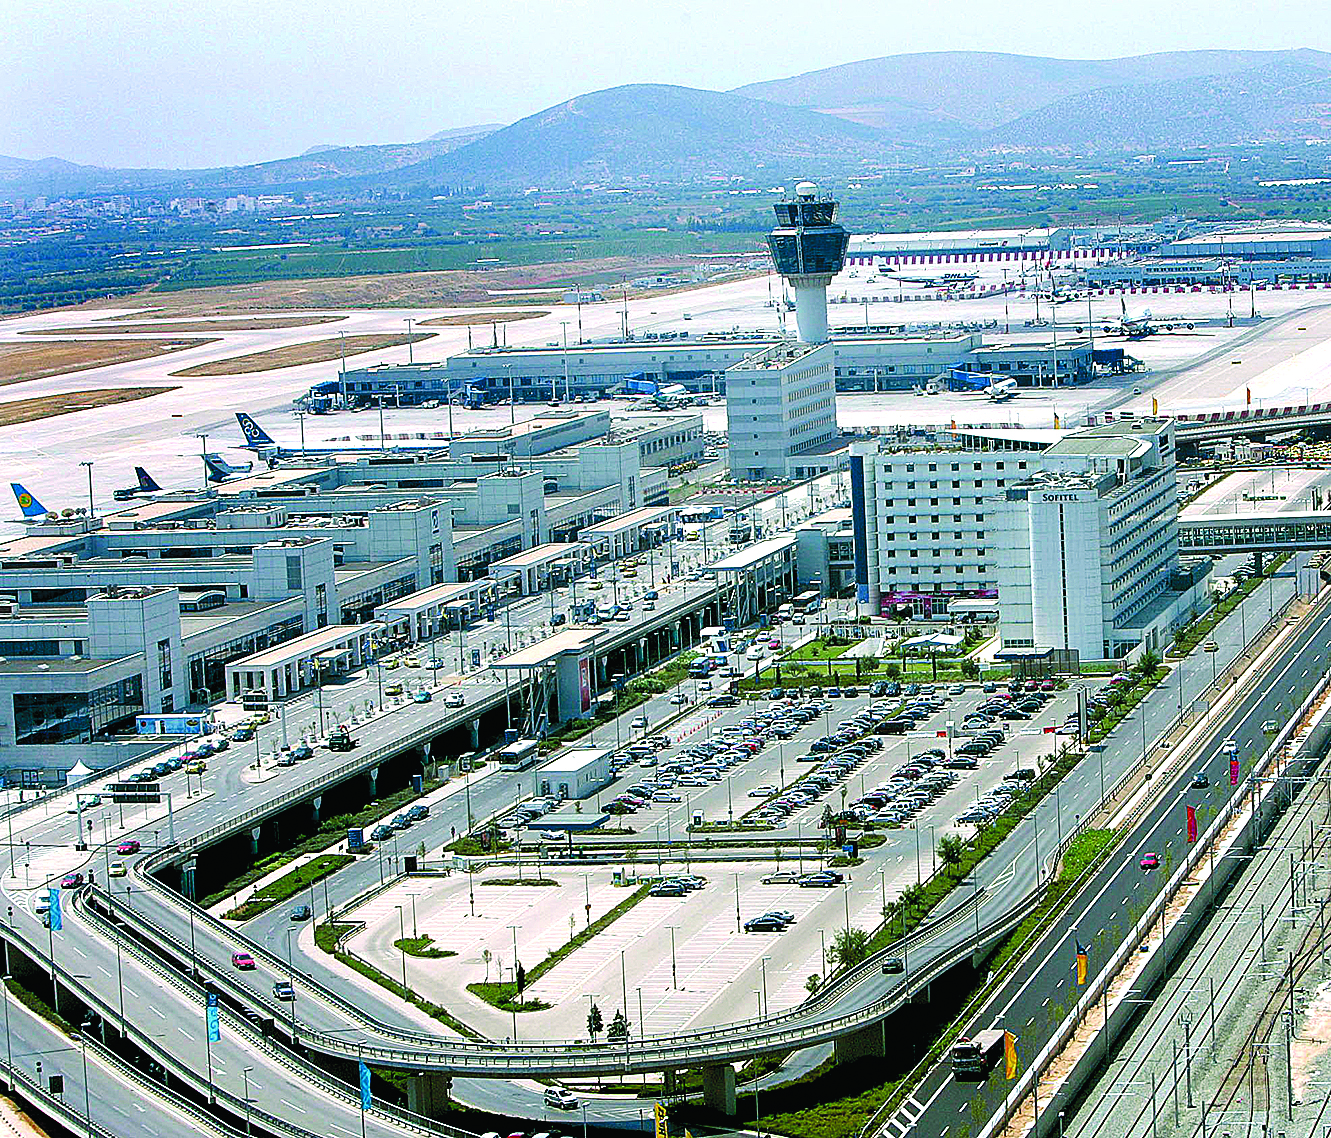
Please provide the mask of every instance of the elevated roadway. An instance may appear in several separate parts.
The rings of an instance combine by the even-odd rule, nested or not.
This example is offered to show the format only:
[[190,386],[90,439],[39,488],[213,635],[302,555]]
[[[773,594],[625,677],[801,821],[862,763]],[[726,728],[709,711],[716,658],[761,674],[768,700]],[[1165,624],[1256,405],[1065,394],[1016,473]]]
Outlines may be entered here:
[[[109,936],[105,903],[70,906],[66,926],[52,940],[62,982],[117,1023],[121,976],[133,997],[125,1004],[130,1033],[180,1078],[198,1084],[208,1065],[202,1030],[202,987],[189,976],[191,958],[221,986],[226,1005],[220,1054],[230,1073],[252,1063],[277,1090],[264,1093],[264,1106],[298,1128],[317,1117],[335,1129],[358,1127],[358,1102],[314,1068],[292,1062],[278,1035],[291,1035],[337,1059],[373,1058],[376,1063],[410,1069],[502,1077],[613,1072],[726,1064],[737,1059],[877,1030],[912,985],[921,985],[973,948],[974,925],[963,919],[945,920],[915,934],[908,979],[863,969],[807,1005],[766,1019],[681,1035],[648,1037],[593,1049],[580,1041],[476,1041],[450,1037],[445,1029],[361,978],[331,966],[316,978],[302,974],[276,954],[219,924],[141,873],[151,864],[175,859],[181,850],[157,851],[136,867],[134,893],[113,902],[115,917],[155,949],[150,953],[128,935]],[[1037,873],[1037,833],[1055,831],[1055,812],[1086,814],[1100,797],[1099,759],[1108,785],[1141,757],[1130,726],[1064,780],[1057,802],[1048,801],[984,864],[970,921],[978,920],[982,939],[996,938],[1033,894]],[[234,768],[218,772],[217,792],[178,812],[176,835],[185,849],[204,850],[208,835],[235,831],[275,791],[312,794],[314,781],[328,774],[331,756],[282,772],[282,781],[255,787]],[[1297,644],[1283,652],[1289,668],[1322,666],[1325,617],[1298,629]],[[1175,715],[1173,682],[1142,705],[1142,741],[1159,733]],[[18,893],[14,934],[34,958],[48,958],[47,937]],[[1210,661],[1188,661],[1179,676],[1178,705],[1190,706],[1210,684]],[[34,840],[65,848],[73,842],[74,818],[59,814],[43,822]],[[276,1028],[265,1039],[238,1013],[243,1004],[275,1019]],[[271,984],[294,971],[298,995],[294,1006],[272,999]],[[1232,619],[1216,630],[1222,656],[1229,659],[1242,649]],[[228,961],[235,950],[252,951],[261,964],[255,973],[230,972]],[[379,1112],[374,1133],[393,1133],[418,1124]],[[493,786],[512,792],[504,775],[494,775]],[[1248,598],[1255,629],[1259,606]],[[460,796],[452,797],[453,818],[461,808]],[[1268,687],[1268,702],[1278,702],[1277,693]]]
[[[1116,853],[1081,890],[1068,915],[1039,940],[1012,975],[975,1015],[964,1034],[995,1026],[1016,1035],[1018,1056],[1032,1057],[1039,1051],[1063,1016],[1050,1017],[1045,1009],[1075,997],[1075,942],[1089,945],[1088,978],[1096,977],[1133,923],[1132,907],[1141,906],[1157,887],[1153,874],[1140,868],[1140,858],[1149,852],[1157,855],[1163,868],[1182,863],[1187,848],[1186,807],[1215,807],[1247,789],[1244,785],[1230,787],[1228,759],[1218,748],[1219,740],[1234,739],[1243,760],[1265,752],[1269,739],[1262,725],[1271,719],[1284,724],[1331,660],[1331,598],[1324,596],[1320,605],[1272,653],[1272,669],[1260,681],[1242,689],[1192,753],[1173,761],[1168,785],[1150,807],[1138,811]],[[874,1132],[895,1138],[910,1134],[941,1135],[978,1096],[985,1106],[977,1112],[986,1118],[1001,1105],[1002,1095],[986,1097],[985,1084],[956,1081],[946,1060],[935,1066],[905,1105]],[[1197,773],[1205,775],[1208,783],[1203,789],[1192,784]]]

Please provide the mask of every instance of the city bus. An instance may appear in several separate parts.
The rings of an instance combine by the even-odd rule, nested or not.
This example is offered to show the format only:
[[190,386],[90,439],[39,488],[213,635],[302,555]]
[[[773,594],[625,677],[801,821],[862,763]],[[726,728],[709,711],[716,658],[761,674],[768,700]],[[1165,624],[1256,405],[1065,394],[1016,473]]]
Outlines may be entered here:
[[793,608],[796,613],[805,614],[811,613],[821,608],[823,600],[818,590],[810,590],[796,596],[792,603]]
[[520,771],[533,766],[538,757],[539,741],[535,739],[520,739],[508,745],[498,752],[497,758],[501,771]]

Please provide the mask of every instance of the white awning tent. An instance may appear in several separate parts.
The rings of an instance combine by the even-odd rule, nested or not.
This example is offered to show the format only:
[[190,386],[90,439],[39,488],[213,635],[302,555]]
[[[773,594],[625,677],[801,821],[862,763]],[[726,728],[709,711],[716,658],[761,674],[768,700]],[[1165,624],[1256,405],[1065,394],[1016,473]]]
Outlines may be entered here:
[[80,761],[66,772],[65,781],[65,786],[74,786],[84,782],[97,772]]

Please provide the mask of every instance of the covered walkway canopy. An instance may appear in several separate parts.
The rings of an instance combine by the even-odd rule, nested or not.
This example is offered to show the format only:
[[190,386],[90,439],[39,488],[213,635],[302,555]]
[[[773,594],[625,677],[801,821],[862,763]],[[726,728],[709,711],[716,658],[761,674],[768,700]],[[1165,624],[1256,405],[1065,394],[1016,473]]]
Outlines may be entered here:
[[613,560],[659,544],[673,533],[680,521],[680,506],[658,506],[634,509],[580,530],[580,537],[595,546],[605,548]]
[[545,543],[492,563],[487,570],[489,578],[496,582],[515,581],[522,596],[541,591],[552,581],[557,583],[571,579],[583,567],[590,555],[590,549],[583,541],[571,542]]
[[723,591],[733,600],[733,604],[721,606],[724,615],[728,608],[733,615],[733,627],[742,627],[794,595],[796,590],[796,552],[798,540],[792,533],[763,540],[743,548],[708,567],[706,571],[715,575]]
[[595,668],[593,659],[596,639],[607,630],[595,628],[567,629],[492,662],[491,667],[503,671],[529,672],[532,680],[531,688],[537,695],[533,701],[529,733],[534,734],[542,731],[552,692],[554,697],[553,717],[558,723],[593,714]]
[[314,684],[316,673],[341,674],[357,668],[369,653],[371,644],[385,628],[379,621],[355,625],[332,625],[227,664],[225,670],[228,698],[239,699],[247,691],[260,691],[270,701],[284,698]]
[[412,593],[376,607],[373,616],[388,628],[394,637],[404,637],[410,644],[431,638],[447,628],[457,627],[479,616],[483,606],[494,602],[497,590],[495,583],[484,578],[472,581],[440,584]]

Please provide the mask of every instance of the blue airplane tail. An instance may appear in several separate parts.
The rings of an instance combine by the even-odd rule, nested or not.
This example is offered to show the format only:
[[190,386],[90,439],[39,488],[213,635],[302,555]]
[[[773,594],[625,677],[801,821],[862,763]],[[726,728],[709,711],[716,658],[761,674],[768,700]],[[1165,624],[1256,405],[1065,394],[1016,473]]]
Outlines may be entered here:
[[46,508],[21,484],[11,482],[11,487],[24,518],[40,518],[45,516],[47,512]]
[[256,423],[248,413],[240,412],[236,416],[246,442],[247,447],[252,448],[273,446],[277,445],[274,439]]
[[139,465],[134,468],[138,483],[139,489],[148,492],[156,492],[161,490],[161,488],[152,477],[148,474],[144,468]]
[[203,456],[208,475],[208,480],[212,482],[221,482],[231,475],[246,473],[252,469],[252,464],[236,465],[231,464],[216,454],[208,453]]

